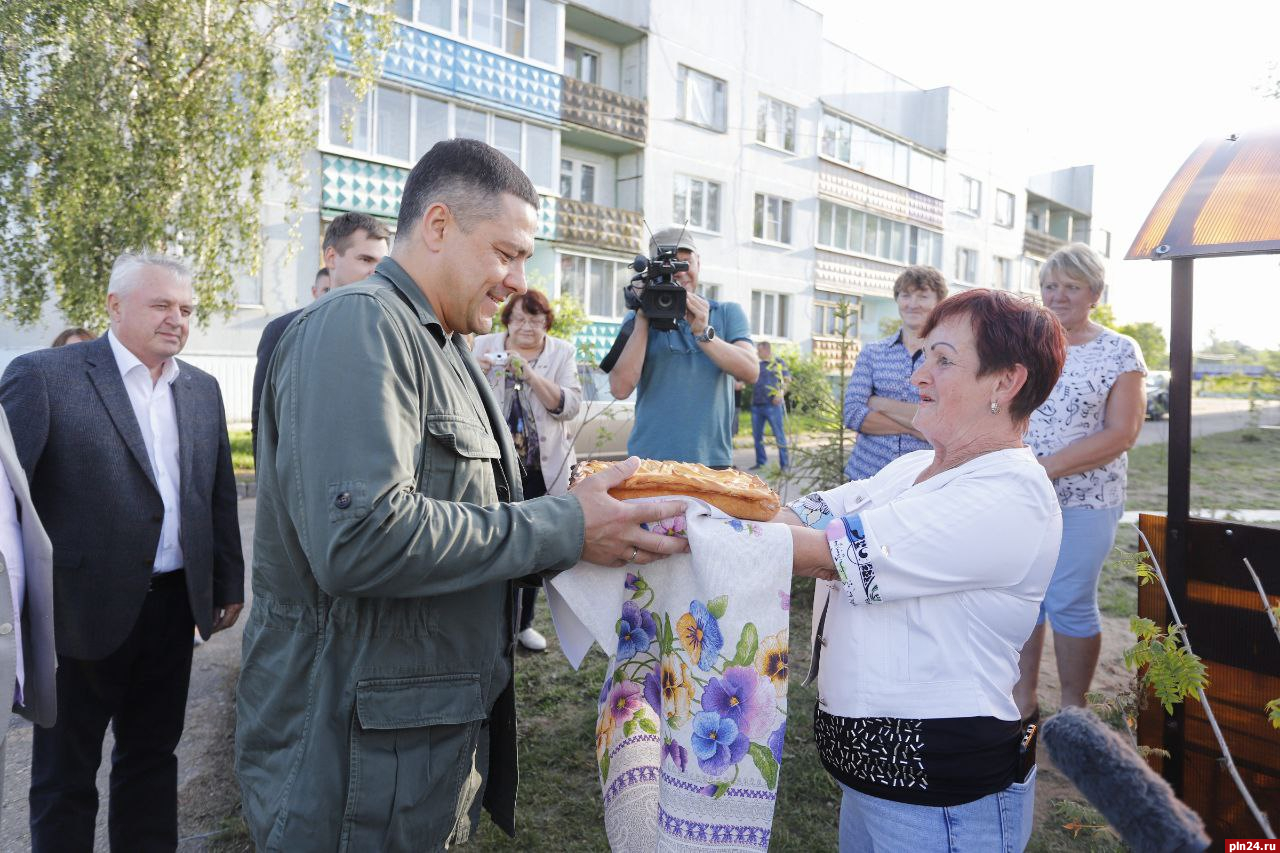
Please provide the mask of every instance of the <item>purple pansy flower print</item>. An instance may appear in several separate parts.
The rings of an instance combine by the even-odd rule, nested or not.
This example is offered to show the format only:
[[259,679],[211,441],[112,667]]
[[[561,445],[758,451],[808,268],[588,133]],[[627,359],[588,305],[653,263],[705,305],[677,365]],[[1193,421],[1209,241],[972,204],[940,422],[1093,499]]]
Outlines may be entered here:
[[785,720],[768,738],[767,745],[777,763],[781,764],[786,726]]
[[669,757],[674,765],[682,772],[685,772],[687,766],[688,756],[687,750],[675,740],[669,739],[663,744],[662,761]]
[[710,711],[734,722],[737,730],[746,738],[757,739],[762,738],[771,730],[777,716],[775,692],[768,680],[764,679],[750,667],[733,667],[726,670],[722,678],[711,678],[702,695],[701,703],[704,711]]
[[646,675],[644,681],[643,692],[645,700],[655,712],[661,713],[661,699],[662,689],[660,668],[655,668]]
[[719,775],[742,759],[746,755],[749,745],[748,739],[740,734],[733,720],[705,710],[694,718],[691,739],[691,746],[702,770],[713,775]]
[[785,611],[789,611],[791,606],[791,596],[790,592],[779,590],[777,593],[779,597],[781,609]]
[[689,611],[679,618],[676,632],[680,643],[689,654],[693,662],[704,671],[711,671],[720,653],[724,642],[717,619],[712,615],[705,604],[697,600],[692,600]]
[[627,573],[625,579],[624,586],[625,588],[633,591],[638,590],[638,584],[637,586],[638,576],[632,573]]
[[607,709],[615,725],[621,724],[630,720],[643,705],[642,690],[641,685],[634,682],[624,681],[611,688],[607,700]]
[[612,685],[612,675],[610,675],[605,680],[598,698],[598,707],[604,704],[607,698]]
[[629,659],[639,652],[646,651],[656,638],[656,625],[650,612],[641,609],[632,601],[625,601],[623,605],[618,631],[617,661],[623,661]]

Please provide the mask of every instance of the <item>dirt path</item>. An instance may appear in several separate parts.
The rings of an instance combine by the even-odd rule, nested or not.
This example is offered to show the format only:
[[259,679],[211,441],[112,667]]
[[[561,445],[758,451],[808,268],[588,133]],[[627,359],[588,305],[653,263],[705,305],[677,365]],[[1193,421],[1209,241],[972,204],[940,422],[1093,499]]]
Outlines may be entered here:
[[[234,686],[239,671],[242,616],[240,623],[195,649],[184,734],[178,750],[179,770],[179,850],[185,853],[207,850],[209,837],[220,830],[225,816],[234,811],[240,799],[233,772]],[[30,849],[27,795],[30,781],[32,725],[14,715],[7,736],[3,807],[0,813],[0,852],[21,853]],[[98,777],[100,803],[94,851],[107,851],[106,808],[112,737],[108,730]],[[239,502],[239,516],[246,566],[250,565],[255,501],[249,498]]]

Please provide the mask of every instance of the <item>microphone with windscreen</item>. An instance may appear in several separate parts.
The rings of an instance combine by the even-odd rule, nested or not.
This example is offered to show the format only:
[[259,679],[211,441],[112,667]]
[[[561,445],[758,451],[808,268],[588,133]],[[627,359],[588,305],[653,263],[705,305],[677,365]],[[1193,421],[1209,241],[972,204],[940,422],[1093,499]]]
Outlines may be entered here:
[[1168,783],[1151,769],[1127,741],[1086,708],[1066,707],[1042,724],[1043,741],[1054,764],[1080,791],[1136,853],[1201,853],[1212,845],[1200,817],[1177,798]]

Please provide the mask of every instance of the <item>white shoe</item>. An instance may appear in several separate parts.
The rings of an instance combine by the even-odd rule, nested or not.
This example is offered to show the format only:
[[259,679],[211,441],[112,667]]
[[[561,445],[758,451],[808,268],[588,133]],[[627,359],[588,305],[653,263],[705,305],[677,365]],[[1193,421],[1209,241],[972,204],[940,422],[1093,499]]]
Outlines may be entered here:
[[525,648],[531,651],[544,651],[547,647],[547,642],[544,636],[534,628],[530,627],[523,630],[519,633],[518,638],[519,643]]

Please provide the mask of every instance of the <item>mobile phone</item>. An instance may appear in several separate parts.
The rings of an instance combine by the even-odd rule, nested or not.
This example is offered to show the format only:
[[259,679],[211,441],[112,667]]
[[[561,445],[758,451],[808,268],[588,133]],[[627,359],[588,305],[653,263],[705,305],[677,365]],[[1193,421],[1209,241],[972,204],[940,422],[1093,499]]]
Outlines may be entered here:
[[494,365],[498,366],[507,364],[509,360],[509,354],[505,351],[491,353],[491,359]]

